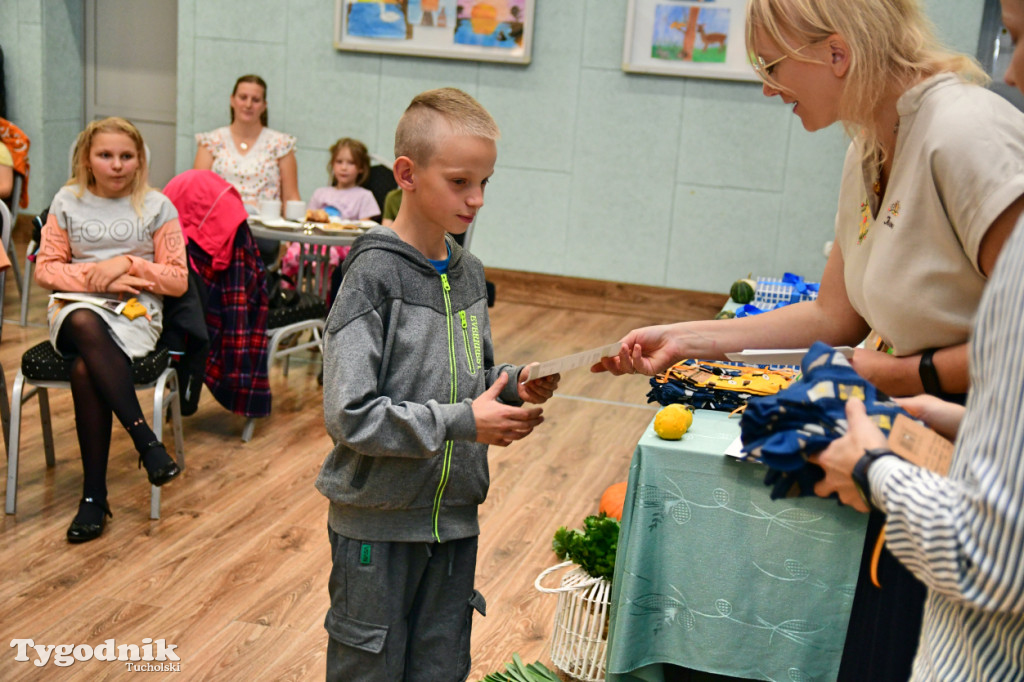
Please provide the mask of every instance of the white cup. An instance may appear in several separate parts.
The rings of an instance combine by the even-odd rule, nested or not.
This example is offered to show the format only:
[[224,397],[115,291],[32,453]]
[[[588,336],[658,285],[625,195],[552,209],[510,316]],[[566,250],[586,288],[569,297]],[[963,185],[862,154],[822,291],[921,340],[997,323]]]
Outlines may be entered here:
[[292,200],[285,203],[285,218],[292,221],[302,221],[305,219],[306,211],[305,203],[300,200]]
[[270,199],[261,199],[259,202],[259,212],[261,217],[267,219],[280,219],[282,214],[281,215],[282,204],[280,200]]

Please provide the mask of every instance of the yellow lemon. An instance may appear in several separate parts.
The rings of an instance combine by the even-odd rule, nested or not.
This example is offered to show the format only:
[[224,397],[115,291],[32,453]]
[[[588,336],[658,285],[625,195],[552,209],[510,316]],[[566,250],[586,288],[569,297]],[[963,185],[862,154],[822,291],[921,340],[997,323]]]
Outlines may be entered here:
[[679,440],[692,424],[693,418],[692,412],[681,404],[671,404],[662,408],[657,414],[654,421],[654,430],[660,438],[668,440]]

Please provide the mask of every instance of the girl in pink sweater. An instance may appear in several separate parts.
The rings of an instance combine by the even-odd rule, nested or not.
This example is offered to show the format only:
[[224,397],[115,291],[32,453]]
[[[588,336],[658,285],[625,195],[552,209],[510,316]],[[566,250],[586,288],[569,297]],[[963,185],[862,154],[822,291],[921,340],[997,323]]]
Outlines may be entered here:
[[[155,348],[163,326],[162,309],[163,295],[180,296],[188,289],[185,247],[174,206],[165,196],[148,186],[145,147],[139,131],[126,120],[114,117],[91,123],[78,137],[73,157],[73,176],[54,198],[44,227],[36,267],[36,282],[56,292],[48,305],[49,338],[55,350],[72,361],[71,386],[84,474],[83,493],[78,512],[67,531],[67,539],[75,544],[99,538],[111,513],[107,502],[106,473],[114,414],[129,433],[152,485],[164,485],[182,472],[144,419],[131,375],[131,359],[144,357]],[[104,300],[122,301],[134,297],[145,311],[132,318],[101,306]],[[61,293],[88,294],[95,302],[61,299]]]

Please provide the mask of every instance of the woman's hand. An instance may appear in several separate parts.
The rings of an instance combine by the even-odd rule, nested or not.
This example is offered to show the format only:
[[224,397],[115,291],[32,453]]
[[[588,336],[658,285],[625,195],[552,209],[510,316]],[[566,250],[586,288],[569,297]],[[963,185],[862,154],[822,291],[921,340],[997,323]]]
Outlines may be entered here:
[[85,282],[89,291],[98,292],[111,292],[111,285],[130,270],[131,262],[128,256],[122,255],[95,263],[84,276]]
[[834,441],[822,452],[808,457],[808,461],[822,468],[826,476],[816,483],[814,489],[815,494],[822,497],[827,497],[836,492],[841,502],[863,512],[869,511],[852,480],[852,473],[855,466],[867,449],[887,447],[887,439],[884,434],[867,415],[863,401],[851,398],[846,404],[845,408],[848,425],[847,433]]
[[607,371],[616,376],[639,373],[652,376],[662,372],[684,356],[679,343],[680,332],[672,325],[659,325],[634,330],[621,340],[619,355],[606,357],[591,367],[591,372],[600,372]]
[[933,430],[949,440],[955,440],[959,427],[965,412],[965,407],[961,405],[944,401],[937,397],[925,394],[894,400],[912,416],[921,420]]
[[531,368],[536,365],[531,364],[527,366],[521,371],[520,376],[521,380],[518,387],[518,393],[521,400],[536,404],[540,404],[546,402],[554,393],[558,386],[560,379],[560,374],[549,375],[536,380],[530,381],[529,376]]

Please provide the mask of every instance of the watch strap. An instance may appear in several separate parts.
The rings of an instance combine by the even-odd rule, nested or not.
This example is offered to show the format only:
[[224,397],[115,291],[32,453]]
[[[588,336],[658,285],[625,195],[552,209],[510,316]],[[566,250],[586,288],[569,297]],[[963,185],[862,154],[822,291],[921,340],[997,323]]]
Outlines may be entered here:
[[854,484],[866,505],[873,509],[875,508],[872,502],[870,483],[868,476],[868,470],[872,463],[881,457],[890,456],[898,456],[893,451],[886,448],[874,448],[866,450],[864,454],[857,462],[854,467],[851,477]]
[[933,359],[937,349],[932,348],[922,352],[918,370],[924,391],[930,395],[942,397],[944,395]]

